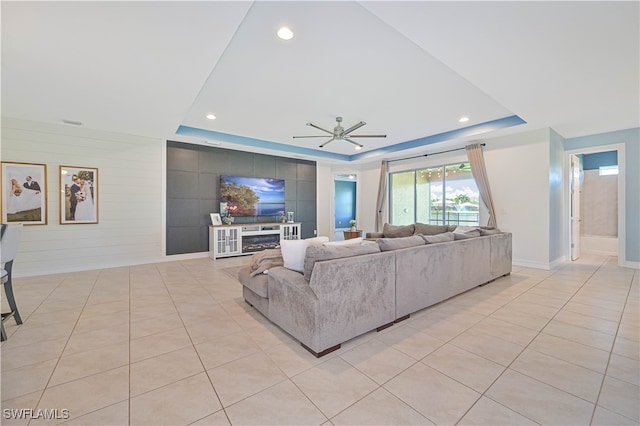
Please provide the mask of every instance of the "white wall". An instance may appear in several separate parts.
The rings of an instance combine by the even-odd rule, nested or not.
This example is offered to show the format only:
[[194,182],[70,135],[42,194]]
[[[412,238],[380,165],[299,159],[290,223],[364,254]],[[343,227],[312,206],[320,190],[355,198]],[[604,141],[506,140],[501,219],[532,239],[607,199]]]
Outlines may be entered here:
[[549,257],[550,209],[549,184],[549,128],[492,139],[485,140],[485,161],[496,209],[498,228],[513,233],[513,263],[520,265],[546,269],[550,267]]
[[549,128],[549,200],[550,204],[549,215],[549,262],[552,267],[565,261],[564,250],[565,246],[564,215],[564,171],[563,162],[564,158],[563,139],[560,135],[553,130]]
[[334,217],[333,204],[334,193],[333,184],[333,174],[330,164],[325,164],[317,163],[316,168],[317,201],[316,205],[317,213],[316,217],[317,227],[317,236],[331,236],[331,225]]
[[[41,123],[3,118],[1,157],[2,161],[45,163],[47,167],[47,194],[48,224],[44,226],[26,226],[14,265],[14,273],[17,277],[145,263],[164,260],[164,192],[166,142],[162,140],[85,129],[81,127]],[[99,187],[98,192],[99,224],[60,225],[60,188],[59,165],[93,167],[98,168]]]

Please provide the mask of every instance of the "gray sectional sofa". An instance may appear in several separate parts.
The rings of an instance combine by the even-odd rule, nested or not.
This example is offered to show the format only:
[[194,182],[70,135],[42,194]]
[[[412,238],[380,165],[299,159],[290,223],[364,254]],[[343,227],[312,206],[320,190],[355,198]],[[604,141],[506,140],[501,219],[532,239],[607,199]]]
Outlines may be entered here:
[[318,357],[339,348],[341,343],[375,329],[379,330],[406,318],[412,313],[511,273],[511,234],[504,232],[488,232],[484,236],[452,238],[449,232],[430,239],[437,241],[443,237],[454,241],[427,243],[428,237],[420,235],[380,239],[367,245],[336,247],[313,246],[306,249],[304,274],[282,267],[269,268],[268,275],[260,274],[252,277],[250,266],[241,270],[239,278],[243,286],[243,295],[246,301],[274,323],[300,341],[303,346]]

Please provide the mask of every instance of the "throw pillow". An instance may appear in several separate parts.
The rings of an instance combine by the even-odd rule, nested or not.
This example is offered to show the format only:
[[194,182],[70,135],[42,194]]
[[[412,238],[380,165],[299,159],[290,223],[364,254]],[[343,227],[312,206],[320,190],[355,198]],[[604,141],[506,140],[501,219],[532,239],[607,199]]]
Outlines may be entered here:
[[459,240],[473,238],[478,237],[482,234],[477,230],[472,230],[474,231],[470,231],[463,233],[453,233],[454,237],[454,240]]
[[302,240],[284,240],[280,241],[281,250],[282,254],[284,267],[299,272],[304,272],[304,260],[307,247],[311,245],[318,245],[329,241],[329,237],[316,237]]
[[342,246],[357,245],[361,245],[363,241],[362,237],[357,237],[359,238],[355,238],[347,240],[330,241],[330,242],[323,243],[323,245],[328,246]]
[[425,243],[424,239],[419,235],[414,235],[414,236],[395,238],[382,238],[377,240],[377,243],[381,251],[388,251],[401,249],[415,246],[424,245]]
[[380,252],[377,244],[367,244],[363,245],[331,246],[328,245],[316,246],[311,246],[307,248],[304,264],[304,278],[309,282],[315,263],[318,261],[349,257]]
[[491,229],[484,229],[480,228],[479,231],[480,235],[484,236],[488,235],[492,235],[501,234],[502,232],[498,229],[497,228]]
[[386,238],[395,238],[413,236],[415,228],[414,224],[408,225],[393,225],[385,223],[383,227],[383,236]]
[[450,232],[440,234],[436,235],[423,235],[422,237],[424,240],[426,244],[432,244],[436,243],[454,241],[454,233]]
[[449,225],[435,225],[425,224],[417,222],[415,225],[414,235],[422,234],[423,235],[435,235],[447,232],[449,231]]

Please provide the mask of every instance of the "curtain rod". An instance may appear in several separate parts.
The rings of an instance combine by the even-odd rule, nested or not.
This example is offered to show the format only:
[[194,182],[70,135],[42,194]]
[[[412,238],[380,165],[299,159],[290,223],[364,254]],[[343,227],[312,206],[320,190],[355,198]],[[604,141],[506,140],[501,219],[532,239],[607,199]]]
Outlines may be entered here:
[[[448,150],[432,153],[425,154],[416,156],[397,159],[388,160],[388,162],[400,161],[417,158],[440,154],[445,153],[452,152],[460,150],[464,150],[467,148],[465,147],[461,147],[463,148],[459,148]],[[480,146],[485,146],[486,144],[481,142]]]

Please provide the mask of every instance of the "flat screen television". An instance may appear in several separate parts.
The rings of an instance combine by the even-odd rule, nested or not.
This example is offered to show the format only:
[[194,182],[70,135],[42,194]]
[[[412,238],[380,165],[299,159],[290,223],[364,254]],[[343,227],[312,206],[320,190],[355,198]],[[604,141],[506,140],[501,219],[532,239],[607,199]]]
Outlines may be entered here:
[[268,216],[277,216],[284,215],[285,207],[285,181],[281,179],[262,178],[235,176],[220,176],[220,189],[221,213],[223,216],[228,214],[235,217]]

